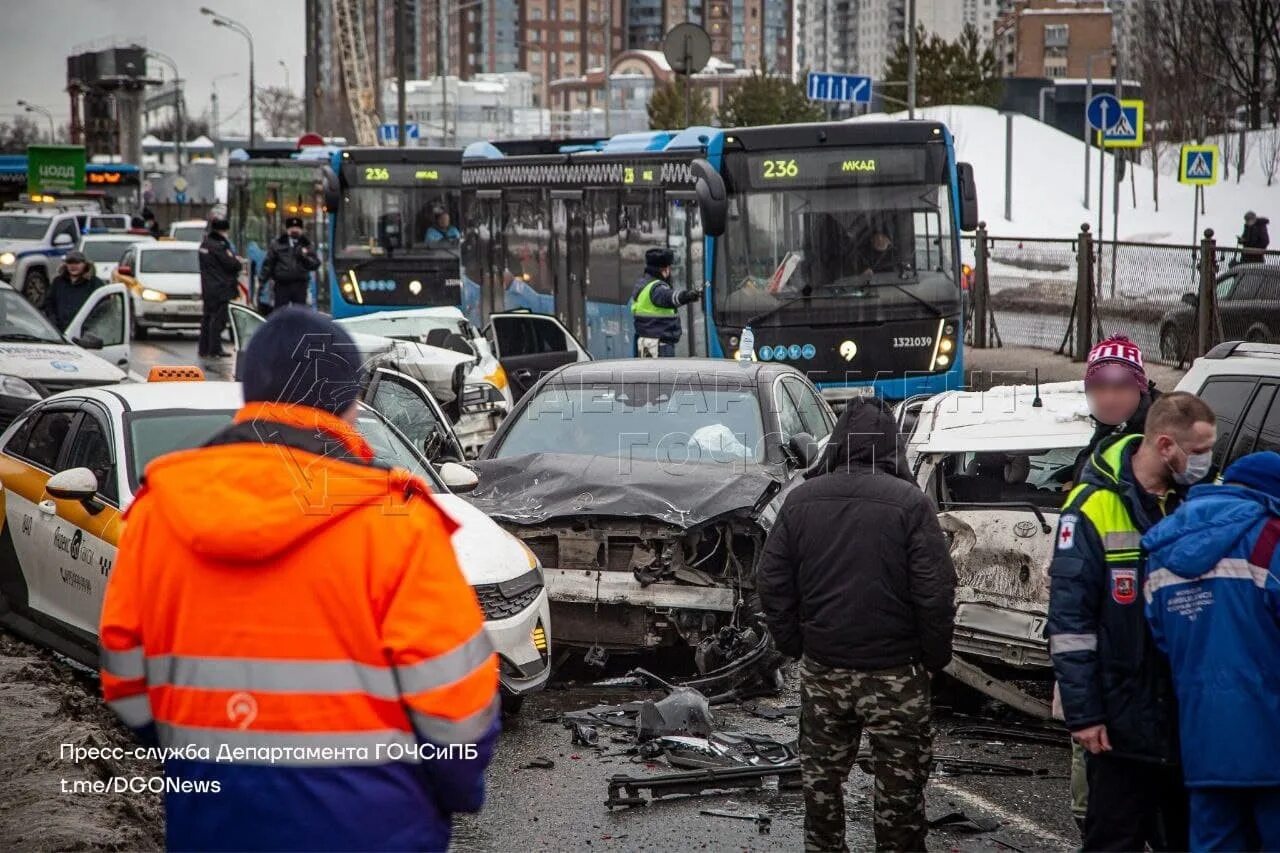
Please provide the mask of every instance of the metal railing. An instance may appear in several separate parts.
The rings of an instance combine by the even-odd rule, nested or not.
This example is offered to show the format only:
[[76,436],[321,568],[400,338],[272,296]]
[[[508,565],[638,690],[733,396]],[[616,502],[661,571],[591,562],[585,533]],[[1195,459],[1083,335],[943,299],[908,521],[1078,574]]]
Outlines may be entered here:
[[1223,340],[1240,339],[1280,343],[1280,250],[1245,256],[1239,247],[1219,245],[1211,229],[1197,245],[1172,245],[1140,242],[1095,240],[1087,224],[1072,238],[1026,238],[991,236],[983,223],[968,241],[974,257],[974,276],[967,305],[970,344],[975,347],[1026,346],[1053,350],[1082,362],[1094,343],[1112,334],[1125,334],[1142,348],[1147,360],[1182,366]]

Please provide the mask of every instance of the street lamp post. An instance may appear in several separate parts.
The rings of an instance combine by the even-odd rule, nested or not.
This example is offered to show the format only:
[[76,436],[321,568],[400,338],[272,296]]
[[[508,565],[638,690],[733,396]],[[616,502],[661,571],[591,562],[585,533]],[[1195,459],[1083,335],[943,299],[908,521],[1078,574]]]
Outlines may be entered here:
[[249,51],[249,143],[250,149],[256,145],[255,106],[255,78],[254,45],[252,35],[246,26],[235,20],[219,14],[207,7],[201,7],[199,11],[202,15],[211,16],[213,25],[227,28],[243,36],[247,40]]
[[49,124],[50,142],[56,141],[56,133],[53,118],[51,112],[45,108],[22,99],[18,99],[17,105],[23,107],[25,112],[43,115]]
[[180,79],[176,64],[172,58],[158,51],[148,50],[146,55],[168,66],[173,75],[176,118],[177,123],[175,149],[177,164],[177,171],[180,176],[184,173],[183,158],[183,151],[186,130]]
[[[1090,166],[1089,162],[1091,130],[1087,116],[1084,121],[1084,193],[1083,200],[1085,210],[1089,209],[1090,200],[1089,195]],[[1086,109],[1093,96],[1093,66],[1095,57],[1111,55],[1113,51],[1109,50],[1099,51],[1088,54],[1087,59]],[[1103,239],[1100,233],[1096,239]],[[1099,205],[1103,204],[1100,198]]]

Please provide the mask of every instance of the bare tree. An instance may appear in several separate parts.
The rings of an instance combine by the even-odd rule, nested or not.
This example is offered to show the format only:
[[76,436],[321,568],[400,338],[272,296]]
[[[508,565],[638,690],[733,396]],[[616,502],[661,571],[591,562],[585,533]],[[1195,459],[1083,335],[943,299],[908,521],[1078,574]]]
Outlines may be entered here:
[[1247,162],[1250,143],[1250,135],[1243,126],[1238,129],[1238,138],[1233,146],[1230,135],[1224,136],[1224,149],[1231,149],[1225,159],[1234,159],[1236,175],[1236,183],[1240,183]]
[[1271,128],[1264,130],[1258,134],[1258,156],[1260,168],[1266,179],[1267,186],[1271,186],[1280,168],[1280,125],[1273,124]]
[[1162,141],[1170,145],[1201,139],[1206,131],[1204,117],[1214,114],[1216,105],[1222,101],[1222,85],[1204,70],[1214,63],[1212,46],[1195,13],[1199,0],[1144,0],[1137,10],[1135,21],[1139,40],[1148,47],[1139,55],[1138,68],[1148,106],[1148,122],[1162,125]]
[[28,146],[34,144],[39,144],[42,140],[42,135],[37,123],[25,116],[17,116],[12,123],[0,123],[0,153],[18,153],[25,154]]
[[257,93],[257,106],[260,118],[265,122],[268,136],[285,137],[299,135],[303,129],[304,112],[302,100],[297,94],[283,87],[260,87]]
[[[1201,29],[1212,49],[1212,63],[1201,67],[1202,72],[1214,77],[1246,106],[1248,127],[1256,130],[1262,127],[1262,110],[1268,78],[1268,58],[1274,56],[1276,51],[1277,29],[1280,25],[1280,3],[1275,0],[1192,0],[1193,12],[1187,23]],[[1160,6],[1174,6],[1178,0],[1174,1]],[[1183,56],[1174,58],[1185,63]]]

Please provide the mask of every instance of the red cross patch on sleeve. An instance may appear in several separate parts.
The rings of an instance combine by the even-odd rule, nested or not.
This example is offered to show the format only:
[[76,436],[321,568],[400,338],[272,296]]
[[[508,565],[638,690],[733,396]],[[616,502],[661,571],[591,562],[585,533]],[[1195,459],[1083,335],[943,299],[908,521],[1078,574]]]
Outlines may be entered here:
[[1057,548],[1060,550],[1066,550],[1072,548],[1074,544],[1074,532],[1077,521],[1077,517],[1073,515],[1063,515],[1060,519],[1057,538]]

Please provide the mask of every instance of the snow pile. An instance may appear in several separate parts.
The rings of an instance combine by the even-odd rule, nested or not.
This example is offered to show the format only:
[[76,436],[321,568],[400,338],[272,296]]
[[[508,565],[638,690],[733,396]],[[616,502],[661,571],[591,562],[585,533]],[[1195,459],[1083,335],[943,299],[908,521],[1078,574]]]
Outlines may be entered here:
[[[955,137],[958,159],[973,164],[978,189],[980,214],[993,236],[1032,237],[1072,237],[1086,221],[1096,231],[1098,212],[1098,150],[1090,149],[1090,210],[1084,208],[1084,142],[1028,116],[1016,114],[1013,119],[1013,169],[1012,220],[1004,219],[1006,117],[996,110],[972,105],[917,109],[917,117],[945,122]],[[1193,188],[1176,183],[1176,151],[1167,152],[1159,183],[1159,211],[1153,201],[1153,171],[1148,165],[1131,165],[1137,204],[1127,174],[1120,190],[1119,239],[1132,241],[1186,244],[1192,241]],[[1214,228],[1220,245],[1233,245],[1243,227],[1242,216],[1247,209],[1277,220],[1274,242],[1280,242],[1280,181],[1269,188],[1256,160],[1260,139],[1250,139],[1249,163],[1239,184],[1232,169],[1231,181],[1204,188],[1206,213],[1200,216],[1198,229]],[[1111,240],[1113,167],[1107,155],[1104,237]],[[884,113],[851,120],[884,120]],[[889,118],[905,118],[905,113],[893,113]]]

